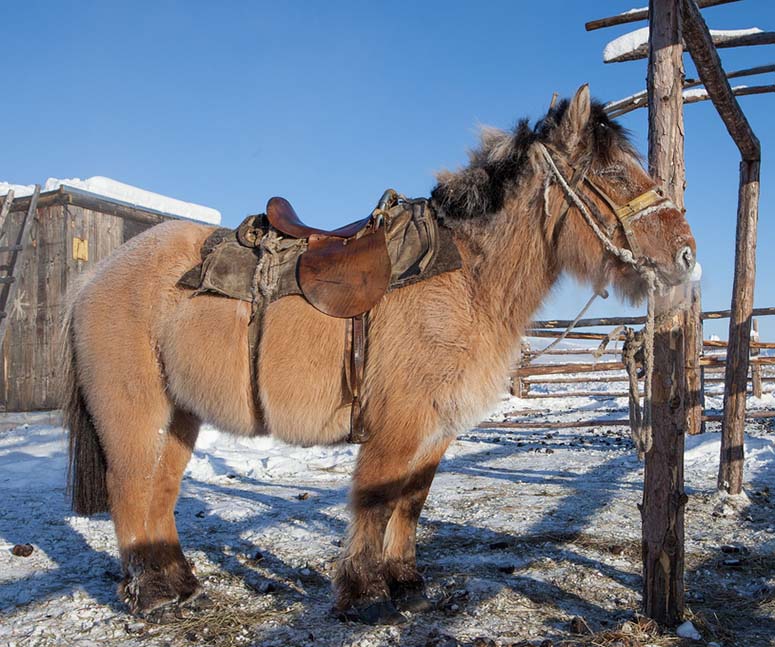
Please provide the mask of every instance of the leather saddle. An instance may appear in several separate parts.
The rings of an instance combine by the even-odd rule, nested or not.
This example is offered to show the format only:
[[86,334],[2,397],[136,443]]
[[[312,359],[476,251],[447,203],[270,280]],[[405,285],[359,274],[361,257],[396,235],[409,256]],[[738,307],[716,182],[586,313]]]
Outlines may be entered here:
[[[330,316],[341,318],[352,318],[367,312],[379,301],[389,288],[392,267],[387,245],[385,225],[378,206],[370,216],[334,230],[329,231],[307,226],[300,219],[289,202],[281,197],[272,197],[266,207],[266,219],[277,230],[290,237],[307,240],[307,249],[299,258],[296,271],[299,285],[304,296],[315,308]],[[386,202],[386,195],[380,203]]]

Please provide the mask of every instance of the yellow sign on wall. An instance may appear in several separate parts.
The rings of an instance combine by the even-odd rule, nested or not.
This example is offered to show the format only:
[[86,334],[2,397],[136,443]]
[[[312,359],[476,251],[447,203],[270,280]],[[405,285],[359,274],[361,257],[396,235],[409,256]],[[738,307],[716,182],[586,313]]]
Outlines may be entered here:
[[73,237],[73,247],[72,251],[73,259],[81,261],[88,261],[88,239],[81,239],[77,237]]

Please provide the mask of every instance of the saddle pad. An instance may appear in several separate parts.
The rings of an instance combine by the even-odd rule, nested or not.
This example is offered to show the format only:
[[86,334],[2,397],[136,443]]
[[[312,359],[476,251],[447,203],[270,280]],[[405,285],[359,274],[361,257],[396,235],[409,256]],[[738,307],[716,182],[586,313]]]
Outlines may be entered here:
[[311,236],[307,251],[299,257],[297,272],[299,285],[306,299],[316,308],[327,315],[343,318],[353,317],[369,310],[378,302],[389,288],[391,275],[391,263],[388,251],[384,227],[373,233],[351,239]]

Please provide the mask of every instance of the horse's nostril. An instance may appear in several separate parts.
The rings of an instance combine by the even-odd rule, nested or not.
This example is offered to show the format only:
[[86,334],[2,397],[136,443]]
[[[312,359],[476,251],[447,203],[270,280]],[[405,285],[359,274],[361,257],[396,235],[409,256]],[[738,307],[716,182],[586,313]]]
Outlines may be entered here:
[[682,270],[688,271],[692,269],[694,265],[695,261],[694,256],[692,250],[689,246],[686,246],[678,252],[676,259],[676,263]]

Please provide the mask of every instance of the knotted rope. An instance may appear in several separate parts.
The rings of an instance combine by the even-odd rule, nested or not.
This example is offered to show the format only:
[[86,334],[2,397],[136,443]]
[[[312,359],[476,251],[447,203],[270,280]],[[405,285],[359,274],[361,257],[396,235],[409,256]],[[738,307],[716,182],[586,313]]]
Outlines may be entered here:
[[270,302],[279,281],[278,263],[276,255],[279,250],[282,239],[274,229],[270,229],[267,233],[263,235],[258,246],[261,254],[254,273],[251,287],[252,301],[251,319]]
[[[655,299],[658,282],[656,271],[635,259],[631,251],[617,246],[600,228],[581,199],[563,176],[546,147],[539,142],[537,145],[551,173],[563,190],[568,200],[576,206],[589,226],[600,241],[606,251],[633,268],[644,280],[648,287],[648,301],[647,322],[641,334],[641,341],[638,348],[632,353],[633,359],[625,362],[629,378],[630,416],[631,435],[641,461],[653,445],[652,420],[652,387],[655,320]],[[642,410],[637,383],[637,363],[634,359],[634,353],[642,348],[645,373],[644,397]],[[544,198],[545,210],[548,216],[548,180],[544,187]],[[633,340],[633,348],[637,345]]]

